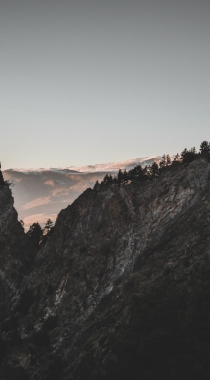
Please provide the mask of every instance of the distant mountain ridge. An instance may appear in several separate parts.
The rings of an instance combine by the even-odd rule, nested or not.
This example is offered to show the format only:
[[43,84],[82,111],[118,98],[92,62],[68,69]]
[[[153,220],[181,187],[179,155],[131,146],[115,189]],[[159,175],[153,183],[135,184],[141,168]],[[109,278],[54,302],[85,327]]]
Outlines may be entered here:
[[136,158],[121,161],[108,163],[82,166],[75,166],[52,168],[24,169],[22,168],[5,170],[3,173],[5,179],[13,183],[12,191],[14,198],[15,207],[18,212],[19,219],[24,221],[27,230],[33,222],[38,222],[43,226],[48,218],[55,220],[59,212],[73,202],[82,192],[88,188],[92,188],[97,180],[101,181],[106,173],[116,174],[120,169],[127,171],[140,164],[143,166],[150,165],[155,161],[159,163],[161,156],[153,156],[151,157]]
[[160,156],[150,156],[152,157],[147,157],[130,159],[117,162],[112,162],[103,164],[99,164],[80,166],[76,166],[52,168],[36,168],[38,169],[30,168],[21,169],[23,168],[8,169],[11,170],[21,172],[25,173],[25,174],[33,172],[45,172],[47,171],[69,173],[84,173],[107,172],[114,172],[119,170],[120,169],[128,170],[140,164],[141,165],[143,166],[152,164],[155,161],[159,162],[161,158]]

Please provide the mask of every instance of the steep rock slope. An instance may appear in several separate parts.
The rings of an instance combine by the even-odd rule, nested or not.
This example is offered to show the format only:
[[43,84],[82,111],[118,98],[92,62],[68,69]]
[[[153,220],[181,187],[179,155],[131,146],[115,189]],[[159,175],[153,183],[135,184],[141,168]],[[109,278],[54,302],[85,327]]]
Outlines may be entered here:
[[[183,165],[174,170],[166,170],[157,180],[150,183],[127,184],[123,187],[114,186],[99,194],[88,188],[74,203],[59,214],[52,237],[47,244],[37,255],[31,271],[24,278],[19,288],[25,298],[25,306],[16,311],[18,340],[10,349],[2,362],[1,378],[7,380],[12,366],[14,379],[21,377],[27,379],[93,379],[132,378],[153,379],[155,375],[146,368],[137,369],[138,358],[131,357],[124,351],[139,352],[141,344],[134,350],[135,340],[133,336],[140,328],[134,317],[136,312],[135,307],[142,300],[147,289],[153,289],[153,285],[171,276],[175,286],[181,286],[188,292],[191,280],[198,267],[210,253],[209,229],[210,225],[210,165],[203,160],[197,160],[188,165]],[[141,316],[145,303],[137,314],[137,321]],[[164,376],[161,368],[160,378],[170,378],[167,372]],[[170,377],[178,380],[182,376],[178,374]],[[137,326],[135,331],[131,330],[133,325]],[[170,361],[175,360],[172,352]],[[121,353],[119,346],[124,347]]]
[[33,248],[25,236],[23,228],[17,219],[17,213],[13,206],[13,199],[8,184],[2,180],[0,187],[0,320],[1,324],[0,359],[6,353],[8,344],[10,346],[16,333],[14,329],[14,324],[11,318],[12,312],[20,298],[20,285],[24,277],[28,272],[34,252]]
[[17,213],[13,206],[13,199],[11,195],[11,192],[7,184],[0,186],[0,242],[1,282],[2,286],[7,288],[8,291],[1,292],[1,296],[7,294],[9,298],[11,295],[15,294],[17,289],[18,289],[23,276],[27,271],[27,267],[32,257],[30,257],[28,250],[32,248],[25,236],[23,228],[17,218]]

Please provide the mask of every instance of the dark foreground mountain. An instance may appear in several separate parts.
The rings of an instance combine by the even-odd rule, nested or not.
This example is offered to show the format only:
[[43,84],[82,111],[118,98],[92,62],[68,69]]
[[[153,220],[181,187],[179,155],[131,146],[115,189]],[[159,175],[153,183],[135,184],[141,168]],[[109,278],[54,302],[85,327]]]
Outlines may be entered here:
[[99,193],[88,188],[73,204],[60,212],[52,236],[36,255],[25,235],[12,206],[12,199],[7,184],[0,187],[1,224],[0,236],[1,320],[1,338],[0,345],[1,359],[0,380],[67,380],[158,379],[185,380],[210,378],[210,179],[210,165],[203,158],[190,163],[168,168],[153,182],[128,183],[123,186],[112,186]]

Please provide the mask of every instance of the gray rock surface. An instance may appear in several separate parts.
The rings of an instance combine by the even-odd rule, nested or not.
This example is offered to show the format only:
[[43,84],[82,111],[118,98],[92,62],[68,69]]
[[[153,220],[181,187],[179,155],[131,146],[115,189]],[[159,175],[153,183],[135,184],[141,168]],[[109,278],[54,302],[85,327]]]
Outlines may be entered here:
[[[7,346],[7,351],[2,360],[0,379],[5,380],[12,374],[13,379],[23,378],[32,380],[57,379],[84,379],[84,363],[92,363],[90,358],[94,358],[94,364],[85,364],[89,371],[89,379],[98,378],[105,374],[107,361],[113,360],[110,342],[123,331],[130,318],[129,298],[134,294],[141,295],[142,291],[169,270],[173,272],[175,278],[187,283],[189,277],[198,262],[202,261],[210,252],[209,232],[210,228],[210,164],[201,159],[186,165],[181,165],[173,170],[167,170],[157,179],[150,183],[129,183],[122,187],[114,186],[99,194],[88,188],[72,205],[61,211],[58,216],[52,237],[36,256],[34,261],[30,263],[28,259],[31,249],[26,241],[15,211],[12,206],[11,194],[7,187],[0,190],[1,255],[1,305],[8,301],[10,306],[7,326],[5,329],[5,315],[1,317],[4,334],[3,338]],[[8,343],[7,334],[14,330],[16,334],[13,344]]]
[[13,199],[8,184],[0,185],[0,264],[0,274],[1,290],[0,294],[1,298],[1,306],[0,311],[3,315],[8,308],[10,303],[14,306],[15,300],[18,295],[19,288],[24,274],[27,273],[28,267],[31,260],[30,253],[33,254],[33,250],[24,233],[24,231],[21,225],[17,220],[17,213],[13,206]]

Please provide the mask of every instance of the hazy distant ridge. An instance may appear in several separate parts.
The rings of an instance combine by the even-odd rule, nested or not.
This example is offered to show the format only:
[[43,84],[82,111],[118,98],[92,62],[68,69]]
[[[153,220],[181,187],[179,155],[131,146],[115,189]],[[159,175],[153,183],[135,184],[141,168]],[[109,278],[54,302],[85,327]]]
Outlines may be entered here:
[[11,169],[3,171],[4,177],[15,185],[12,188],[15,204],[20,219],[24,221],[26,228],[34,222],[44,224],[49,217],[54,221],[60,210],[66,207],[70,204],[88,187],[92,188],[97,180],[101,181],[106,173],[116,174],[120,168],[127,171],[140,164],[143,166],[152,164],[155,161],[159,161],[161,157],[156,156],[151,157],[137,158],[116,162],[82,166],[74,166],[53,168],[23,169]]
[[36,168],[38,169],[30,168],[24,169],[20,168],[10,169],[8,170],[13,170],[19,172],[27,173],[32,172],[46,172],[46,171],[70,173],[74,174],[75,173],[84,173],[107,172],[114,172],[119,170],[120,169],[124,169],[128,170],[140,164],[144,167],[145,165],[149,165],[155,161],[159,162],[158,161],[162,158],[159,156],[150,156],[152,157],[147,157],[130,159],[117,162],[112,162],[103,164],[99,164],[80,166],[61,167],[53,168]]

